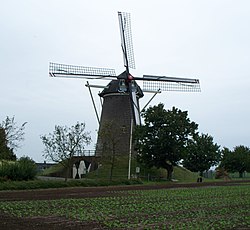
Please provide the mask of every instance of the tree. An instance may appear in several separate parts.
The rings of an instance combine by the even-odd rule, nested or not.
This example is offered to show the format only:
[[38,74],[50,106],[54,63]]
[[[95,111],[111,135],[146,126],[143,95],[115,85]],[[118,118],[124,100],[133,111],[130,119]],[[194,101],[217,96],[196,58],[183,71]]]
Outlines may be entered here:
[[250,171],[250,150],[248,147],[241,145],[237,146],[236,146],[233,151],[231,151],[227,148],[224,148],[222,151],[222,156],[223,154],[222,160],[220,166],[221,167],[225,168],[228,172],[239,172],[240,179],[241,177],[242,179],[244,171]]
[[213,137],[208,135],[209,134],[200,134],[202,135],[197,135],[193,137],[195,138],[188,141],[187,147],[185,152],[186,152],[183,163],[183,166],[190,170],[194,172],[200,172],[201,177],[203,172],[209,170],[210,167],[215,165],[219,163],[220,157],[220,146],[215,143],[213,143]]
[[182,111],[174,107],[168,111],[164,109],[164,105],[160,103],[159,105],[151,107],[144,112],[143,112],[142,116],[144,119],[145,125],[136,128],[135,133],[135,145],[138,152],[138,158],[139,162],[144,163],[146,166],[151,167],[163,168],[167,170],[167,179],[170,180],[172,179],[173,166],[176,166],[183,157],[184,150],[187,144],[188,140],[198,133],[195,132],[198,128],[198,124],[189,120],[187,111]]
[[7,116],[5,120],[0,124],[0,159],[11,160],[16,160],[16,155],[14,154],[14,150],[22,146],[20,143],[24,140],[24,132],[25,126],[27,122],[23,123],[20,128],[16,123],[14,117],[11,118]]
[[9,160],[14,161],[16,160],[16,156],[13,152],[13,150],[8,147],[7,144],[5,130],[2,128],[0,128],[0,160]]
[[56,125],[54,132],[47,135],[41,136],[42,141],[45,146],[44,153],[44,157],[53,161],[61,164],[64,168],[66,172],[65,177],[66,182],[69,174],[69,171],[72,166],[72,157],[77,154],[82,155],[85,145],[90,144],[91,140],[90,133],[85,131],[85,124],[77,122],[77,124],[73,126],[69,127],[65,126],[64,127]]

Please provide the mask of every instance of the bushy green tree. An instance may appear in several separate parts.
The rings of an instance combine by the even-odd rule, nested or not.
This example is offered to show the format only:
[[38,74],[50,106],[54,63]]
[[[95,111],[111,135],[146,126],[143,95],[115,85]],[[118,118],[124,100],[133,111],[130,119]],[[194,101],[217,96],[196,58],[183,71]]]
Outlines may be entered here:
[[203,134],[199,135],[195,135],[193,139],[189,140],[186,148],[185,153],[186,153],[183,162],[183,166],[190,170],[194,172],[200,172],[200,176],[202,176],[202,173],[210,169],[210,167],[217,165],[219,163],[221,156],[220,150],[220,146],[213,142],[213,137],[208,135],[209,134]]
[[241,177],[242,179],[244,171],[250,172],[250,148],[242,145],[241,145],[234,147],[233,151],[231,151],[227,148],[224,148],[222,151],[222,160],[220,166],[221,167],[225,168],[228,172],[239,172],[240,179]]
[[139,127],[137,127],[134,134],[135,138],[135,146],[138,152],[138,160],[142,163],[149,167],[163,168],[167,170],[167,179],[171,180],[173,170],[173,166],[177,165],[184,156],[184,150],[187,145],[188,141],[192,138],[197,134],[198,125],[194,122],[190,121],[187,111],[182,111],[174,107],[170,110],[165,110],[164,106],[161,102],[159,105],[148,108],[142,115],[145,124]]
[[43,143],[45,147],[44,152],[44,157],[53,161],[61,164],[66,170],[65,179],[66,181],[69,174],[69,170],[71,169],[72,165],[72,157],[77,155],[81,155],[83,153],[85,145],[88,145],[91,141],[90,133],[85,131],[85,124],[77,122],[77,124],[70,127],[64,126],[60,126],[56,125],[55,130],[47,135],[42,135],[41,138]]

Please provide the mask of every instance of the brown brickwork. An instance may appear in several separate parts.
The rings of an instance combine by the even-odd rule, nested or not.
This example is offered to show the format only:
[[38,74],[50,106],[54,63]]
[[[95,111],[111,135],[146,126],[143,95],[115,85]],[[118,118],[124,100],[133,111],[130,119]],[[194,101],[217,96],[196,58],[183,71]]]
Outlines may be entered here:
[[111,135],[113,139],[108,141],[115,142],[115,153],[121,155],[125,154],[129,154],[129,149],[131,124],[131,120],[133,117],[133,113],[131,105],[131,100],[130,96],[128,92],[119,92],[117,85],[118,85],[118,80],[111,82],[109,89],[105,89],[100,95],[103,99],[103,104],[99,132],[96,149],[96,155],[99,156],[103,154],[103,145],[104,139],[110,139],[110,137],[103,137],[104,129],[111,124],[113,133],[109,135]]

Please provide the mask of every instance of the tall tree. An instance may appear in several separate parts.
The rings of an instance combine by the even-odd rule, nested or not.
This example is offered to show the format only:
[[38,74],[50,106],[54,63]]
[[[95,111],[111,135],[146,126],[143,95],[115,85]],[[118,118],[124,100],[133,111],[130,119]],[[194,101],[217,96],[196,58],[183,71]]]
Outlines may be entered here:
[[21,143],[24,139],[24,132],[25,126],[27,122],[23,123],[20,127],[16,124],[15,119],[14,117],[11,118],[7,116],[5,120],[0,124],[0,159],[12,160],[16,160],[16,155],[14,154],[14,150],[15,150],[20,147],[21,147]]
[[220,151],[220,146],[213,142],[213,137],[208,135],[209,134],[200,134],[202,135],[197,135],[193,137],[195,138],[188,141],[187,147],[185,152],[186,152],[183,163],[183,166],[190,170],[194,172],[200,172],[201,177],[203,172],[209,170],[209,168],[218,164],[221,156]]
[[65,177],[66,182],[69,175],[69,170],[70,170],[72,166],[72,157],[75,155],[82,155],[85,145],[90,144],[91,140],[90,133],[85,131],[85,124],[77,122],[77,124],[70,127],[64,126],[55,126],[55,130],[47,135],[41,136],[42,141],[45,146],[44,153],[44,157],[53,161],[61,164],[64,168],[66,172]]
[[142,126],[136,128],[135,135],[135,145],[138,152],[138,160],[143,163],[149,167],[163,168],[167,170],[167,179],[170,180],[172,179],[173,166],[177,165],[181,159],[183,159],[184,150],[187,145],[188,140],[197,134],[198,125],[194,122],[190,121],[187,111],[182,111],[174,107],[170,110],[165,110],[164,105],[160,103],[159,105],[148,108],[142,115],[144,119],[145,124]]
[[13,150],[8,147],[7,144],[6,136],[5,131],[3,128],[0,128],[0,160],[9,160],[14,161],[16,160],[16,156],[13,151]]
[[224,148],[222,151],[223,156],[222,159],[220,166],[221,167],[225,168],[228,172],[239,172],[240,179],[241,178],[243,177],[243,173],[246,171],[250,172],[250,148],[242,145],[240,145],[235,147],[234,147],[233,151],[231,151],[227,148]]

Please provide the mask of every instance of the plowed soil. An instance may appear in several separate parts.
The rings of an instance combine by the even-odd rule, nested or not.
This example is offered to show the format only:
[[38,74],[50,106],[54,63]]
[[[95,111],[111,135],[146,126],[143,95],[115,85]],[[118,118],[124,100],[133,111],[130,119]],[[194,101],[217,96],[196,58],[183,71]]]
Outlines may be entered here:
[[[174,183],[170,183],[155,185],[147,185],[125,186],[96,187],[91,187],[85,188],[81,187],[71,188],[49,189],[38,190],[12,191],[0,191],[0,201],[10,201],[33,200],[50,200],[54,199],[81,198],[101,197],[110,196],[114,196],[118,195],[113,191],[143,190],[158,189],[188,188],[202,187],[215,186],[222,186],[243,185],[250,182],[250,180],[241,180],[237,181],[212,182],[200,183],[188,183],[182,184]],[[58,217],[47,217],[19,218],[10,216],[5,214],[0,211],[0,230],[14,230],[18,229],[22,230],[27,229],[45,230],[52,229],[59,230],[70,229],[74,230],[81,229],[102,229],[104,228],[95,222],[87,223],[73,221]]]

